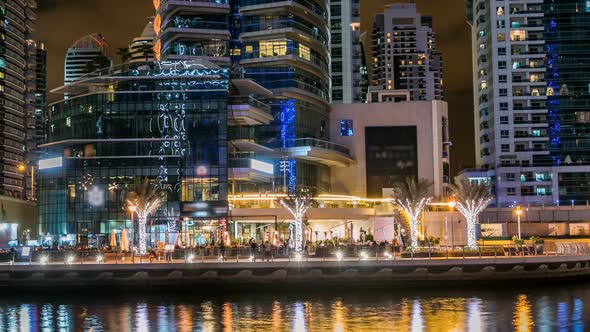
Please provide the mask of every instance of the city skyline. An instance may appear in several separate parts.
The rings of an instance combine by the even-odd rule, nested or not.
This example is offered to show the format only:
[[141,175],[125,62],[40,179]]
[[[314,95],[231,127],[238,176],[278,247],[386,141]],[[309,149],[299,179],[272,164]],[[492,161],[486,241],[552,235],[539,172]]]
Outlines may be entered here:
[[[113,50],[128,46],[132,39],[140,35],[147,22],[154,14],[152,2],[144,0],[128,0],[123,4],[114,0],[87,0],[83,1],[57,0],[48,0],[39,4],[39,15],[36,39],[46,43],[48,62],[48,89],[50,90],[63,84],[63,71],[65,52],[75,41],[87,34],[100,32],[110,44]],[[423,15],[432,15],[434,19],[434,30],[437,36],[438,47],[443,57],[445,77],[444,83],[445,99],[449,104],[449,117],[453,159],[451,166],[454,175],[463,168],[475,166],[473,123],[473,102],[472,98],[470,38],[465,16],[465,0],[450,0],[444,9],[428,1],[417,0],[418,11]],[[409,1],[366,0],[361,2],[362,31],[370,31],[372,27],[372,16],[389,4]],[[58,100],[58,95],[48,93],[49,102]],[[116,64],[121,60],[115,57]],[[53,24],[57,21],[62,23],[58,25]],[[117,7],[116,11],[109,10]]]

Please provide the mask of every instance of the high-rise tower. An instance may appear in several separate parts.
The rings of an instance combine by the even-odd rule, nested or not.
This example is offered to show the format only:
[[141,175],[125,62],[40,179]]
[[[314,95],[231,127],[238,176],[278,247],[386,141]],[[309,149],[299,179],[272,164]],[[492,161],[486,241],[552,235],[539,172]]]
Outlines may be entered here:
[[367,85],[366,79],[363,72],[366,68],[362,61],[364,60],[363,53],[360,26],[360,0],[339,0],[330,2],[330,15],[332,83],[332,103],[345,103],[362,102],[366,101]]
[[109,45],[101,34],[96,33],[84,36],[78,40],[68,48],[65,59],[65,72],[64,83],[69,84],[76,81],[90,72],[102,68],[111,66],[112,61],[109,49]]
[[133,39],[128,49],[129,51],[129,63],[140,62],[154,61],[154,56],[153,47],[154,45],[155,33],[152,20],[146,24],[140,36]]
[[21,1],[0,1],[0,61],[0,150],[0,195],[24,198],[24,180],[25,174],[23,174],[26,150],[27,116],[25,106],[26,96],[28,92],[27,80],[30,76],[28,71],[35,68],[29,68],[27,61],[28,41],[34,28],[36,1],[32,0]]
[[[297,188],[307,188],[319,191],[329,191],[330,166],[340,166],[352,161],[346,149],[328,142],[329,136],[328,118],[330,97],[330,34],[328,26],[329,10],[327,0],[318,0],[287,2],[268,0],[225,0],[213,1],[156,1],[157,14],[154,25],[157,35],[155,50],[161,60],[178,60],[204,58],[224,66],[231,66],[235,97],[257,98],[256,103],[266,114],[263,121],[247,121],[235,122],[230,119],[229,144],[230,157],[238,159],[257,158],[273,164],[274,179],[265,183],[237,183],[237,188],[271,191],[280,190],[293,191]],[[253,89],[255,85],[264,89]]]
[[587,137],[590,130],[590,114],[587,110],[590,103],[590,91],[586,77],[590,76],[590,59],[588,46],[590,40],[590,3],[579,0],[516,0],[508,2],[498,0],[468,1],[468,15],[472,29],[472,39],[476,144],[477,164],[482,170],[477,174],[465,173],[469,176],[487,176],[494,184],[498,204],[530,203],[549,204],[585,204],[590,198],[590,145]]
[[[394,91],[405,91],[408,95],[407,99],[414,101],[423,100],[443,100],[442,58],[436,50],[436,40],[432,25],[432,18],[428,16],[423,16],[418,13],[415,4],[394,4],[386,8],[384,12],[375,16],[371,41],[372,48],[370,92],[372,96],[379,94],[388,94]],[[377,98],[370,97],[373,101]]]

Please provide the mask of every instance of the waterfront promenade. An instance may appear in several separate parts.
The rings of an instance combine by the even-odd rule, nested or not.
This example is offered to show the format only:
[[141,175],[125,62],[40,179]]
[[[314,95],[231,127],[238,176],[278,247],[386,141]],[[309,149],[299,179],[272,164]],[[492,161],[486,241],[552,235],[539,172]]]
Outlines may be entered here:
[[223,260],[219,258],[200,256],[188,252],[182,259],[176,258],[168,261],[135,257],[133,261],[127,256],[102,257],[97,262],[96,257],[73,259],[55,260],[27,262],[7,262],[0,265],[0,288],[6,289],[49,290],[84,288],[120,287],[128,290],[149,287],[163,287],[172,288],[192,287],[246,288],[256,285],[287,290],[294,290],[299,288],[354,287],[399,287],[448,285],[452,287],[460,287],[464,284],[480,283],[505,285],[522,282],[539,282],[556,281],[562,278],[584,280],[590,276],[590,253],[562,254],[555,252],[546,252],[542,255],[489,256],[490,251],[480,251],[481,255],[476,255],[428,257],[417,251],[417,257],[399,257],[399,253],[390,256],[377,254],[373,257],[363,253],[358,257],[317,257],[294,255],[286,257],[269,257],[263,261],[259,258],[237,256]]

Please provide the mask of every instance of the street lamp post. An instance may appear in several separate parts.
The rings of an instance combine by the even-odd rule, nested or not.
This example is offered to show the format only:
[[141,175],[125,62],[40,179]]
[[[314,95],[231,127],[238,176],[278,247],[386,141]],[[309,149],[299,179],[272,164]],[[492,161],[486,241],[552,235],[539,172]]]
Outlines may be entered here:
[[517,216],[518,237],[519,241],[521,238],[521,215],[523,211],[522,210],[519,204],[516,208],[515,212]]
[[453,214],[453,209],[456,205],[456,201],[452,201],[448,203],[448,205],[450,209],[451,214],[450,218],[451,226],[451,245],[453,248],[454,244],[454,233]]
[[[30,165],[31,183],[31,200],[35,200],[35,172],[34,165]],[[19,164],[18,166],[18,170],[21,172],[25,173],[27,169],[27,165],[23,164]],[[26,190],[25,192],[25,197],[26,195]]]

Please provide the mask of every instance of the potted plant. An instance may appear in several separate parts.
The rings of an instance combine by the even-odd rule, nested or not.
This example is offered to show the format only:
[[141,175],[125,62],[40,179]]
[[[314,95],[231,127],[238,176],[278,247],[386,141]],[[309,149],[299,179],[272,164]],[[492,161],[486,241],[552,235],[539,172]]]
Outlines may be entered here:
[[517,235],[514,235],[512,238],[513,243],[515,247],[516,252],[520,253],[522,250],[522,246],[524,245],[524,241],[523,239],[519,239]]

